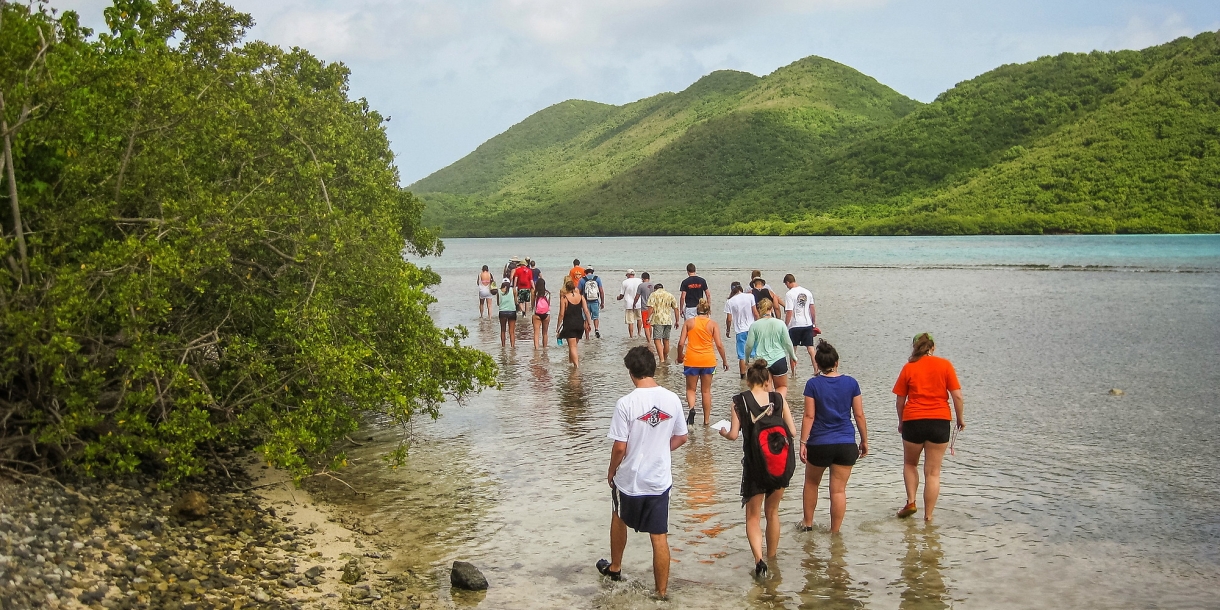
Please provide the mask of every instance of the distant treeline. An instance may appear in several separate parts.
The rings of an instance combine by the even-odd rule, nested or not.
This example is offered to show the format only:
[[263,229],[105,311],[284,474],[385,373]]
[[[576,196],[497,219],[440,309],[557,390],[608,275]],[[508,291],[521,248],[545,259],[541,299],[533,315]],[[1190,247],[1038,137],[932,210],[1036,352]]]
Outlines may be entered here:
[[906,98],[854,70],[823,58],[809,57],[761,78],[738,72],[714,72],[680,94],[664,94],[619,107],[580,101],[563,102],[533,115],[454,164],[409,187],[426,201],[425,221],[451,235],[812,234],[1115,233],[1220,232],[1220,35],[1211,32],[1138,51],[1059,55],[1020,65],[1007,65],[960,84],[925,105]]

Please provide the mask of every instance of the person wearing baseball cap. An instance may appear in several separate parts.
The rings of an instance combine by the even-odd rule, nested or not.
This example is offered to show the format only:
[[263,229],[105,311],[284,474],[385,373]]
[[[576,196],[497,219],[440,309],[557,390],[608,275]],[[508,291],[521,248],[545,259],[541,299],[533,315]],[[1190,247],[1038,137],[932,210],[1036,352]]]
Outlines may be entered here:
[[[917,513],[916,496],[919,485],[919,458],[924,454],[924,521],[931,522],[939,493],[941,464],[951,440],[952,419],[955,412],[957,421],[956,430],[964,430],[964,400],[954,367],[948,360],[934,355],[936,345],[930,333],[922,332],[913,337],[911,357],[902,369],[892,391],[896,396],[896,406],[904,452],[903,476],[906,494],[906,505],[896,514],[901,519]],[[954,404],[951,412],[949,403],[950,397]]]
[[626,278],[623,282],[617,300],[625,300],[625,322],[628,327],[629,338],[634,338],[636,333],[642,334],[642,322],[640,305],[637,298],[637,293],[642,280],[636,278],[634,269],[627,269]]

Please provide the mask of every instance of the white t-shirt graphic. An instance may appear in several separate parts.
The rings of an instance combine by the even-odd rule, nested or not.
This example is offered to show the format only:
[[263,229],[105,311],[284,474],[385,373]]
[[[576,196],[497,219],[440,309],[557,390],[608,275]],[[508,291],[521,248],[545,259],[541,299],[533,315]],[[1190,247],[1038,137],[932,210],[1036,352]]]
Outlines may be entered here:
[[659,495],[672,486],[670,439],[675,436],[683,436],[688,434],[681,401],[676,394],[662,387],[636,389],[617,401],[608,436],[611,440],[627,442],[627,451],[614,477],[614,484],[620,492],[632,496]]
[[813,301],[813,296],[811,292],[803,287],[798,286],[789,290],[785,296],[785,309],[794,313],[788,328],[800,328],[813,326],[814,322],[810,319],[809,310],[809,306]]
[[624,305],[625,309],[639,309],[643,306],[635,302],[637,291],[642,282],[640,278],[632,277],[623,281],[620,293],[624,299]]
[[754,319],[752,309],[756,301],[752,294],[748,292],[744,292],[731,298],[726,301],[724,313],[732,314],[733,330],[734,333],[746,333]]

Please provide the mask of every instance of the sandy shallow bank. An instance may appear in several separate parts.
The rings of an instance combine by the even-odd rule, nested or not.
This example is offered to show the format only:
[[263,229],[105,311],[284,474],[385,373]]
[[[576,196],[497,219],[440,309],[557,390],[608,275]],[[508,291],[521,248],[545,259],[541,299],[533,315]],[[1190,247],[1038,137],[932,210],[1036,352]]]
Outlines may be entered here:
[[359,516],[339,506],[318,502],[305,490],[294,487],[287,474],[247,458],[231,478],[222,472],[208,481],[186,483],[168,492],[157,488],[152,479],[135,476],[116,482],[81,481],[62,484],[36,478],[21,482],[0,479],[0,609],[74,608],[196,610],[257,608],[296,609],[383,608],[444,608],[453,604],[438,597],[432,576],[395,568],[394,558],[406,553]]

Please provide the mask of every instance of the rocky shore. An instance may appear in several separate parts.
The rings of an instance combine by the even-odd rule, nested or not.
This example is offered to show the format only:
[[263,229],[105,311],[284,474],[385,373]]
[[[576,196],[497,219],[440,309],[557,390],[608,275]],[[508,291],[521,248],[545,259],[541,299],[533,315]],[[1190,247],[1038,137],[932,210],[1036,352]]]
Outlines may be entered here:
[[452,605],[437,597],[432,576],[393,569],[395,553],[405,552],[379,537],[377,529],[337,507],[314,502],[306,491],[294,488],[283,473],[252,463],[240,473],[182,485],[165,492],[150,478],[135,476],[112,482],[85,481],[62,483],[34,477],[21,483],[0,479],[0,609],[57,608],[196,610],[258,608],[287,609],[394,608],[442,608]]

